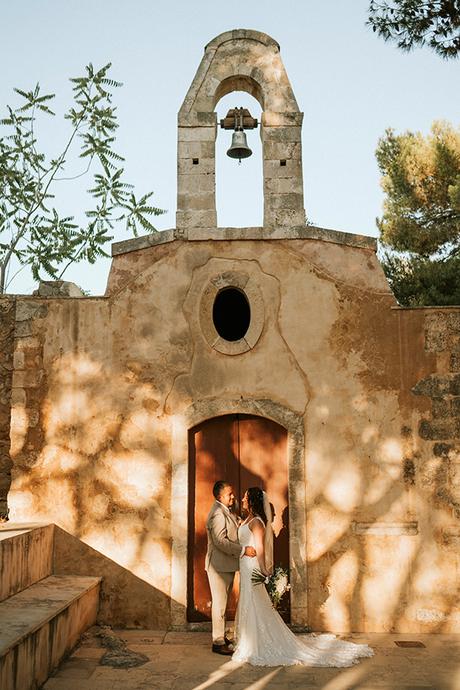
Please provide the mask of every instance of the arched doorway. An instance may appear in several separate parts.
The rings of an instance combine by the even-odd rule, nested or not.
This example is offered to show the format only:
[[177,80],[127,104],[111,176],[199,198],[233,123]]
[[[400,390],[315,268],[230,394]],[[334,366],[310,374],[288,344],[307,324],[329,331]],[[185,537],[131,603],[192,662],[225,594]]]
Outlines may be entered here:
[[[244,493],[249,486],[259,486],[267,491],[274,506],[275,564],[289,568],[289,528],[287,432],[284,427],[269,419],[253,415],[232,414],[211,418],[189,430],[189,493],[187,619],[192,622],[210,620],[210,591],[204,567],[207,542],[205,522],[210,508],[213,502],[212,489],[214,482],[220,479],[226,479],[233,485],[239,504]],[[290,614],[290,602],[288,594],[279,611],[288,622]],[[228,606],[228,618],[232,618],[235,612],[235,589]]]

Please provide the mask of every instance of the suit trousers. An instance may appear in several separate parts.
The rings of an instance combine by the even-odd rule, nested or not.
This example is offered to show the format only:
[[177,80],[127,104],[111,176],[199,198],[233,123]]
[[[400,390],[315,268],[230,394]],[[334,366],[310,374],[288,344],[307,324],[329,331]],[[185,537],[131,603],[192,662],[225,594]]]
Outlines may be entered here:
[[225,615],[227,604],[228,596],[231,591],[235,573],[233,572],[217,572],[211,564],[208,567],[207,574],[211,591],[212,605],[212,636],[213,644],[223,644],[225,633]]

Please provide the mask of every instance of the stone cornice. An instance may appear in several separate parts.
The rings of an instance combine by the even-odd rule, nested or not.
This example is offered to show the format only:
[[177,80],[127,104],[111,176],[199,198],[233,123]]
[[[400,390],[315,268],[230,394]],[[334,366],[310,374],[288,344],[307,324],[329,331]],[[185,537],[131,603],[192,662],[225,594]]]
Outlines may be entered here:
[[112,256],[115,256],[178,240],[193,241],[220,241],[263,240],[267,241],[309,239],[356,247],[376,251],[377,247],[377,239],[373,237],[323,228],[311,225],[274,229],[259,227],[237,228],[230,227],[222,228],[192,228],[185,232],[172,229],[152,233],[147,235],[118,242],[112,244]]

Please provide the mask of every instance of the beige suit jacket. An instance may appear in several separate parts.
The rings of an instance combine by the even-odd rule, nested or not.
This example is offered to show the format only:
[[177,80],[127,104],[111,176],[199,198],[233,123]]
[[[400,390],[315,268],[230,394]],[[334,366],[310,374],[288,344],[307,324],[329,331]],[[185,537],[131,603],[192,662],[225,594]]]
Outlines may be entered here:
[[211,565],[217,572],[233,572],[239,569],[239,560],[242,548],[238,541],[238,526],[240,519],[231,513],[221,504],[215,500],[208,515],[206,524],[208,544],[205,565],[207,571]]

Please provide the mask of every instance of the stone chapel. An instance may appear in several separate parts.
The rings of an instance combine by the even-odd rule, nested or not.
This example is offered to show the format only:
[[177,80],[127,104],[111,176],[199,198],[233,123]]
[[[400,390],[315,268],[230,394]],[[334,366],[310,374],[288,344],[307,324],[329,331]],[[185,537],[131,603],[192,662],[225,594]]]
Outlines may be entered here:
[[[215,37],[208,45],[178,115],[178,176],[176,228],[114,244],[106,294],[92,298],[44,285],[36,296],[1,296],[0,484],[4,511],[14,523],[38,522],[53,525],[54,572],[103,576],[99,620],[115,626],[186,630],[208,625],[210,598],[204,571],[205,520],[215,479],[230,478],[240,498],[249,485],[266,488],[274,506],[275,558],[289,568],[292,588],[282,615],[295,626],[318,631],[460,632],[459,571],[460,509],[460,308],[401,308],[393,296],[376,256],[375,238],[306,225],[302,177],[302,118],[275,39],[254,30],[233,30]],[[215,190],[216,103],[235,90],[248,92],[260,102],[264,201],[264,227],[217,228]]]

